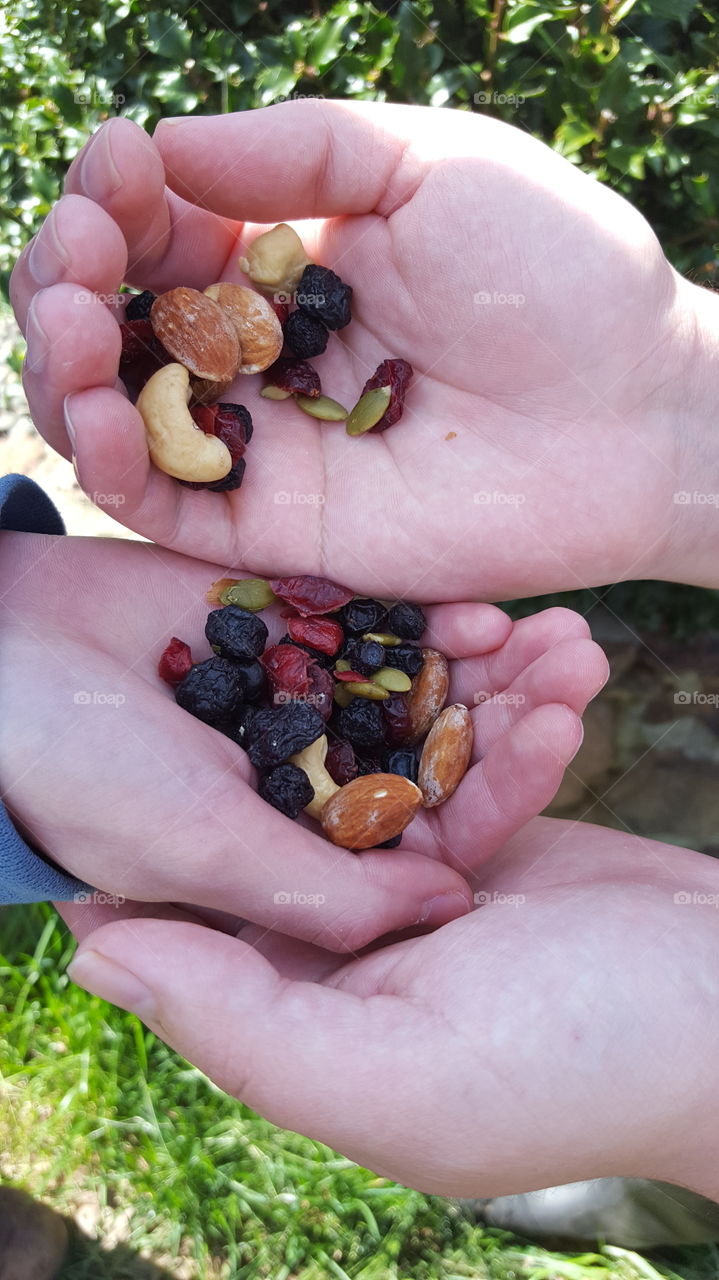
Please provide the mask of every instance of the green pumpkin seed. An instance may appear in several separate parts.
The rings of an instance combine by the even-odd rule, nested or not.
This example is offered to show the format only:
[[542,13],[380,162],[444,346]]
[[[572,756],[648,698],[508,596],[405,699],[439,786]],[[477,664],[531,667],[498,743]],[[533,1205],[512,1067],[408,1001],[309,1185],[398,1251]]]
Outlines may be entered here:
[[267,385],[261,389],[260,394],[262,397],[278,401],[288,399],[293,393],[283,390],[277,386]]
[[339,402],[325,395],[313,398],[297,394],[295,398],[298,406],[303,412],[316,419],[327,421],[344,421],[348,417],[348,412]]
[[381,687],[391,692],[404,693],[409,691],[412,686],[412,682],[409,676],[403,671],[389,667],[385,667],[376,672],[372,677],[373,682],[377,684]]
[[224,590],[221,594],[220,598],[222,605],[235,605],[253,613],[261,611],[275,602],[277,598],[266,580],[255,578],[250,578],[240,581]]
[[360,398],[347,417],[346,427],[347,435],[358,436],[372,429],[381,419],[389,406],[391,395],[390,385],[366,391]]
[[342,682],[344,689],[351,693],[352,695],[376,701],[384,700],[389,697],[389,691],[376,684],[369,680],[360,682]]
[[362,636],[363,642],[369,642],[373,641],[379,643],[385,647],[398,647],[405,643],[402,639],[390,633],[367,633]]

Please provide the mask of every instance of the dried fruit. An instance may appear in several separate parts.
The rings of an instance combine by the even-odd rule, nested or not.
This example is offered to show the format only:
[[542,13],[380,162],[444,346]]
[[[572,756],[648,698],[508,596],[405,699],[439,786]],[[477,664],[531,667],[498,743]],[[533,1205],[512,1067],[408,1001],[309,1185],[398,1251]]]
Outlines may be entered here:
[[156,335],[175,360],[184,366],[196,377],[216,382],[227,382],[234,378],[240,364],[240,348],[234,325],[217,303],[196,290],[183,285],[158,296],[151,309],[151,322]]
[[193,666],[188,674],[176,688],[175,697],[179,706],[206,723],[217,726],[229,723],[238,714],[243,702],[243,682],[235,664],[222,657],[214,657]]
[[358,436],[370,431],[378,424],[385,414],[390,403],[391,395],[391,388],[387,386],[365,391],[347,416],[346,427],[347,434],[351,436]]
[[119,366],[119,373],[126,385],[129,394],[135,399],[145,384],[160,368],[171,362],[172,358],[156,337],[149,319],[141,318],[120,325],[122,345]]
[[327,801],[322,811],[322,826],[329,839],[338,846],[358,850],[375,847],[398,835],[409,825],[422,803],[422,793],[416,785],[399,775],[378,773],[358,778],[342,787]]
[[339,788],[325,767],[325,761],[328,750],[328,740],[324,734],[301,752],[291,757],[291,763],[304,771],[313,788],[313,796],[303,807],[308,815],[319,820],[324,804]]
[[288,631],[291,638],[325,654],[332,655],[336,653],[344,641],[344,632],[339,624],[327,618],[307,617],[309,618],[290,618],[288,622]]
[[[218,597],[213,597],[224,605],[235,605],[250,612],[259,612],[268,607],[275,602],[276,598],[267,581],[263,579],[249,578],[241,580],[219,580],[226,584],[222,589]],[[210,597],[208,592],[208,601]]]
[[353,638],[346,643],[342,652],[342,657],[350,664],[351,668],[363,675],[371,675],[382,668],[385,662],[385,651],[383,646],[375,641],[364,641]]
[[190,646],[183,641],[173,636],[161,655],[158,666],[158,673],[162,679],[173,687],[180,683],[189,672],[193,664]]
[[229,605],[209,613],[205,627],[205,635],[211,646],[223,657],[242,661],[257,657],[262,654],[268,637],[268,631],[264,622],[253,613],[234,605]]
[[326,579],[310,575],[271,579],[270,586],[275,594],[291,606],[303,617],[326,614],[340,609],[353,596],[350,591]]
[[442,803],[453,794],[467,770],[471,756],[473,741],[473,727],[471,717],[467,707],[461,704],[455,704],[444,709],[434,722],[423,747],[419,766],[418,783],[423,795],[425,807],[434,807]]
[[306,697],[310,688],[310,672],[312,659],[303,649],[290,645],[277,644],[268,648],[260,658],[271,684],[275,703],[292,698]]
[[325,722],[318,712],[305,702],[290,700],[277,707],[260,709],[252,719],[247,749],[250,760],[258,769],[268,769],[285,762],[316,740],[324,732]]
[[379,601],[369,598],[354,597],[340,612],[339,620],[345,631],[352,635],[362,635],[366,632],[380,632],[386,623],[387,610]]
[[297,395],[296,402],[299,408],[309,416],[324,421],[345,421],[348,411],[337,401],[325,395],[321,395],[314,398]]
[[329,337],[328,330],[322,322],[298,309],[289,316],[284,326],[284,337],[287,344],[299,359],[309,359],[324,353],[327,346]]
[[221,381],[216,381],[190,376],[190,387],[193,404],[210,406],[225,396],[232,384],[234,378]]
[[424,661],[422,650],[414,646],[398,644],[394,647],[386,647],[385,652],[385,661],[388,666],[395,668],[411,677],[416,676],[421,669]]
[[308,674],[309,687],[305,700],[318,711],[325,721],[329,720],[333,710],[334,688],[334,683],[329,672],[321,667],[315,660],[311,659]]
[[411,688],[411,678],[399,669],[388,667],[382,667],[372,678],[374,683],[383,689],[390,692],[401,693],[407,693]]
[[337,785],[342,786],[357,776],[359,767],[353,747],[350,743],[339,738],[335,738],[330,744],[325,761],[326,768]]
[[337,274],[328,268],[311,263],[304,270],[297,287],[296,302],[302,312],[320,321],[330,330],[339,330],[351,322],[351,310],[352,288],[343,282]]
[[445,704],[449,686],[449,669],[446,657],[434,649],[422,649],[424,661],[421,670],[415,679],[410,692],[407,696],[410,721],[410,734],[408,742],[413,745],[427,734]]
[[377,388],[389,386],[391,391],[390,403],[384,415],[371,429],[378,434],[393,425],[401,418],[407,391],[413,372],[412,366],[404,359],[389,359],[382,362],[363,388],[363,394]]
[[385,723],[386,740],[390,745],[395,746],[406,743],[411,734],[411,723],[407,695],[399,693],[392,693],[388,699],[381,704],[381,708]]
[[291,293],[297,288],[303,272],[310,261],[298,234],[287,223],[280,223],[269,231],[261,234],[251,244],[245,256],[239,259],[239,266],[265,294]]
[[125,320],[129,322],[144,319],[149,319],[151,308],[155,300],[156,295],[147,289],[137,294],[130,295],[125,308]]
[[426,616],[419,605],[401,601],[394,604],[389,610],[388,619],[389,629],[395,634],[403,639],[418,641],[426,629]]
[[196,424],[207,434],[213,434],[225,444],[229,450],[233,465],[226,476],[212,483],[204,483],[184,481],[185,486],[196,490],[207,489],[216,492],[231,490],[240,487],[245,467],[243,456],[246,445],[253,435],[253,426],[250,413],[244,406],[232,403],[221,403],[210,406],[196,405],[189,411]]
[[270,804],[291,819],[297,818],[300,812],[312,804],[315,793],[310,780],[304,770],[293,763],[285,763],[279,765],[260,778],[258,789],[259,795]]
[[411,750],[401,749],[386,752],[382,760],[383,770],[390,773],[394,773],[407,778],[416,784],[418,779],[419,763],[416,753]]
[[348,741],[357,751],[370,750],[383,746],[386,738],[386,725],[381,706],[376,702],[361,698],[353,698],[349,705],[340,711],[337,717],[337,729],[340,736]]
[[321,383],[319,374],[308,362],[281,357],[265,372],[266,382],[265,392],[269,387],[286,392],[290,395],[299,394],[312,398],[320,397],[321,391]]
[[255,374],[268,368],[279,356],[283,343],[283,333],[281,324],[272,306],[262,295],[247,287],[227,282],[221,282],[205,288],[205,295],[217,303],[235,326],[240,347],[241,361],[238,370],[239,374]]

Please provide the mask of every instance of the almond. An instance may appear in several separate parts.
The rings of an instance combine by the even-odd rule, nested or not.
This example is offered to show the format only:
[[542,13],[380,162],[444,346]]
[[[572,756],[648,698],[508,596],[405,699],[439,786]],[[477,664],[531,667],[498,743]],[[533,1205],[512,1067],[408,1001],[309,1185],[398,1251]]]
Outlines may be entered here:
[[444,802],[453,794],[467,770],[471,756],[473,741],[473,724],[467,707],[462,704],[455,704],[444,709],[436,719],[425,742],[420,759],[418,783],[423,795],[425,807],[434,807]]
[[445,704],[449,687],[449,669],[446,657],[435,649],[423,649],[424,663],[420,671],[413,681],[412,688],[407,696],[407,700],[411,729],[407,744],[412,746],[427,734]]
[[359,777],[341,787],[325,804],[322,810],[321,821],[325,833],[334,844],[350,849],[359,850],[375,847],[401,833],[409,824],[422,804],[422,793],[416,785],[400,775],[377,773]]
[[150,316],[153,330],[174,360],[185,366],[194,377],[217,383],[230,383],[235,376],[240,363],[240,346],[235,327],[230,319],[216,302],[193,288],[181,286],[158,296],[152,306]]
[[210,405],[222,400],[235,378],[220,382],[207,380],[202,378],[191,377],[190,384],[193,402],[204,405]]
[[279,357],[283,344],[283,331],[276,313],[267,299],[257,292],[247,287],[227,282],[219,282],[208,287],[204,294],[216,302],[235,326],[241,350],[240,374],[254,374],[268,368]]

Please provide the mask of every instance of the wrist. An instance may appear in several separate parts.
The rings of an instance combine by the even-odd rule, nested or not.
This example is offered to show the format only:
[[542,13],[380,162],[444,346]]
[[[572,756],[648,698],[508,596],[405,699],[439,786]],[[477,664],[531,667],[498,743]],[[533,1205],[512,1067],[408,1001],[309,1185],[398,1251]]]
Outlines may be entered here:
[[[671,360],[665,367],[662,391],[674,420],[671,424],[675,446],[672,468],[676,483],[667,485],[666,537],[662,543],[655,576],[668,580],[708,587],[719,587],[719,293],[678,277],[677,284],[675,330],[679,356],[673,374]],[[665,383],[668,376],[674,383],[674,389]]]

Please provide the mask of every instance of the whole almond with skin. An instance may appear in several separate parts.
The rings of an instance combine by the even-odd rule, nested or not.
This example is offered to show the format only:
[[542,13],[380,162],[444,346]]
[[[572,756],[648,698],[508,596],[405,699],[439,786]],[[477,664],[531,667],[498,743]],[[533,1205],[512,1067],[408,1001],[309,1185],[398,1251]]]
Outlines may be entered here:
[[411,690],[407,695],[407,700],[411,729],[407,744],[414,745],[427,734],[445,705],[449,688],[449,667],[446,657],[437,650],[423,649],[424,662],[422,668],[414,679]]
[[193,288],[181,286],[158,296],[152,306],[150,316],[153,330],[173,359],[187,368],[193,377],[216,383],[229,383],[235,378],[240,362],[240,346],[235,327],[230,319],[216,302]]
[[238,371],[242,374],[253,374],[268,368],[279,357],[283,344],[283,331],[276,313],[268,300],[255,290],[229,282],[219,282],[208,287],[204,294],[217,303],[235,326],[241,350],[241,360]]
[[359,777],[343,786],[324,804],[321,815],[321,822],[325,833],[332,843],[348,849],[359,850],[375,847],[401,833],[409,824],[422,804],[422,793],[416,785],[400,775],[377,773]]
[[419,765],[418,784],[423,795],[425,807],[434,807],[444,802],[453,794],[467,770],[471,756],[473,741],[473,725],[468,708],[462,704],[455,704],[444,709],[436,719],[424,743]]

